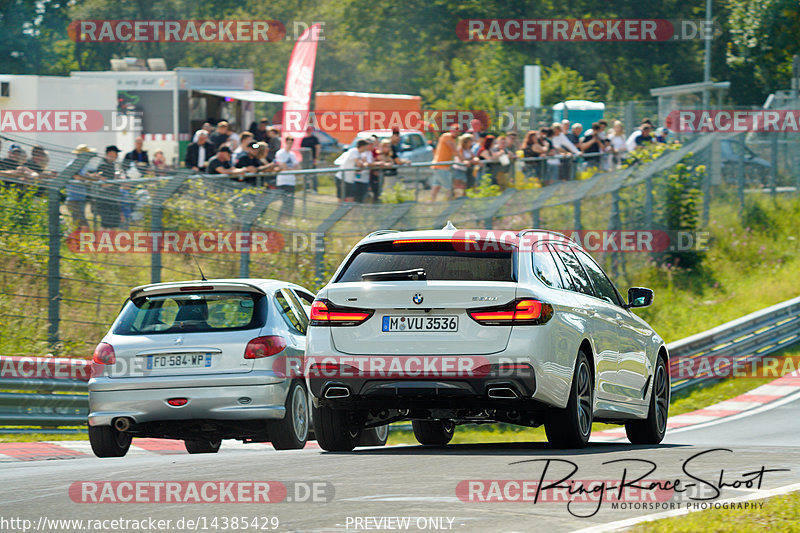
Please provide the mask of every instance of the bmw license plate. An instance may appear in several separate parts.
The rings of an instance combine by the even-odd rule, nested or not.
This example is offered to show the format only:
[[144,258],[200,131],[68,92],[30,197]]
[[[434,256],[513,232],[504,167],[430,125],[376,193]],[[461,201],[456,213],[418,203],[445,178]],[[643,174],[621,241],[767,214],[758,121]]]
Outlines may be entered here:
[[441,331],[454,332],[458,330],[458,316],[383,316],[382,327],[382,332],[420,332]]
[[175,354],[151,355],[147,357],[147,369],[174,368],[197,368],[210,367],[212,360],[212,353],[185,353],[183,354]]

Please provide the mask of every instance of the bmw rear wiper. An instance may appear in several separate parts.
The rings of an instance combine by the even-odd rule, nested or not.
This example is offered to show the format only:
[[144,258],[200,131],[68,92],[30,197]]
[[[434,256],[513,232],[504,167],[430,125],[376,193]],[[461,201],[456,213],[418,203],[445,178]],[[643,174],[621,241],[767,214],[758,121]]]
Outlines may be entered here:
[[416,268],[416,269],[392,271],[364,273],[361,277],[363,281],[384,281],[407,280],[427,280],[427,275],[425,269],[421,268]]

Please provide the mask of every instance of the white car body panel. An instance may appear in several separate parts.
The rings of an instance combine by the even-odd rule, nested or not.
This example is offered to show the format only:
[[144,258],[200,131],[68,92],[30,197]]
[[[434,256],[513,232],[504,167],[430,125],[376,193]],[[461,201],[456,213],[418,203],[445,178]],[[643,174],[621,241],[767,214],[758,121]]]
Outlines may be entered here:
[[[395,355],[463,355],[480,354],[492,362],[525,360],[534,368],[536,380],[532,399],[556,408],[564,408],[568,402],[577,354],[582,345],[588,344],[595,382],[595,417],[612,419],[639,419],[647,417],[655,360],[660,350],[667,351],[663,341],[650,326],[628,309],[599,298],[567,289],[549,287],[534,274],[532,252],[514,252],[516,282],[507,282],[416,280],[335,283],[357,249],[365,244],[390,242],[395,239],[441,239],[454,237],[453,229],[396,233],[380,232],[367,237],[354,247],[338,268],[332,279],[316,296],[339,305],[374,310],[374,315],[365,323],[352,327],[311,327],[307,336],[306,356],[359,354],[374,355],[386,354]],[[531,297],[550,304],[553,309],[553,317],[546,324],[519,326],[484,326],[470,320],[464,309],[508,302],[521,297]],[[416,308],[433,307],[431,313],[459,315],[459,332],[429,332],[418,334],[380,332],[380,316],[397,312],[424,313]],[[418,293],[424,296],[424,304],[414,305],[410,298]],[[481,297],[496,298],[491,302],[472,300]],[[309,390],[314,393],[309,379]]]

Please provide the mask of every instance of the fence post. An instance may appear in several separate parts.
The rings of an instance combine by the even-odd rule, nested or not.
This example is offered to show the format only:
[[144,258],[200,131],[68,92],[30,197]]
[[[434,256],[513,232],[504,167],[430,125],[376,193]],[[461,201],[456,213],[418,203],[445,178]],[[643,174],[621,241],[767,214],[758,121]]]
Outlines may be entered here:
[[[162,259],[159,247],[161,244],[161,237],[156,237],[158,245],[153,247],[151,251],[151,283],[157,283],[161,282],[161,275]],[[151,212],[151,231],[155,236],[163,235],[163,207],[160,201],[154,203]]]
[[[745,190],[746,179],[745,158],[743,157],[739,162],[737,176],[738,174],[737,185],[737,189],[738,199],[740,207],[740,216],[744,211],[745,203],[744,188]],[[742,146],[744,149],[744,136],[742,139]]]
[[336,210],[317,227],[316,232],[318,236],[322,235],[317,241],[315,257],[315,277],[321,284],[323,273],[323,266],[325,251],[325,245],[326,233],[334,224],[348,213],[354,206],[354,204],[345,202],[339,205]]
[[[317,178],[316,174],[302,174],[302,181],[303,192],[302,201],[302,208],[303,218],[306,218],[307,208],[307,197],[309,181],[314,184],[314,188],[316,193]],[[313,151],[309,148],[300,148],[300,153],[302,158],[301,169],[309,169],[313,168]]]
[[532,227],[535,228],[539,228],[540,226],[540,208],[536,208],[531,211],[532,217]]
[[652,229],[653,225],[653,188],[652,175],[648,175],[645,180],[646,191],[645,192],[645,225],[648,230]]
[[420,169],[419,167],[415,167],[415,201],[419,202],[420,174]]
[[778,137],[777,133],[772,136],[771,155],[770,184],[772,191],[771,193],[774,200],[776,196],[777,178],[779,160],[778,153],[779,148]]
[[628,101],[625,103],[624,114],[624,121],[625,131],[634,131],[636,124],[636,109],[634,101]]
[[151,283],[157,283],[161,282],[161,273],[162,261],[161,252],[159,247],[162,246],[163,218],[163,208],[164,204],[183,184],[187,177],[176,174],[173,178],[168,181],[166,185],[157,190],[154,196],[151,212],[151,231],[158,236],[154,242],[159,244],[155,246],[151,252]]
[[[269,204],[277,199],[278,194],[276,190],[271,190],[262,194],[257,198],[254,206],[241,217],[242,231],[246,233],[250,232],[255,221],[267,208]],[[240,261],[239,278],[250,278],[250,249],[252,246],[252,236],[248,235],[248,248],[243,248],[240,254]]]
[[49,253],[48,260],[48,342],[51,346],[59,342],[60,300],[60,242],[61,238],[60,223],[60,185],[62,180],[60,175],[56,186],[49,189],[48,194]]
[[508,189],[491,202],[486,210],[486,216],[484,219],[484,225],[485,229],[493,229],[493,220],[494,216],[512,197],[515,191],[514,189]]
[[[619,189],[617,189],[612,192],[612,200],[611,211],[609,221],[609,231],[621,230],[620,209],[620,202]],[[616,278],[619,274],[619,252],[611,251],[611,265],[612,275]]]
[[706,161],[706,171],[703,178],[702,189],[703,202],[702,207],[702,225],[707,226],[709,221],[711,193],[711,182],[713,170],[712,167],[713,163],[712,152],[710,148],[706,153],[707,154]]
[[57,175],[48,191],[48,231],[49,235],[48,246],[48,343],[52,346],[59,342],[60,314],[60,265],[61,231],[60,211],[61,201],[61,190],[95,155],[90,153],[81,153]]
[[793,169],[794,175],[795,195],[800,194],[800,141],[793,141],[792,144],[792,149],[791,151],[792,155],[791,159],[792,163],[789,168]]
[[581,220],[581,200],[579,199],[573,202],[574,227],[573,231],[582,231]]

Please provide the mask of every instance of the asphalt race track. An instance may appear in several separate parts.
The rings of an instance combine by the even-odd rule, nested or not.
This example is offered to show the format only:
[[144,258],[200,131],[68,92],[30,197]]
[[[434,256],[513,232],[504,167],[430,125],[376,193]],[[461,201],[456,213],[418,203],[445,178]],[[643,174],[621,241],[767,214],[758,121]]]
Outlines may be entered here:
[[[669,509],[613,509],[613,497],[598,504],[597,499],[569,506],[565,501],[463,501],[492,497],[521,497],[522,491],[503,481],[492,485],[491,480],[604,480],[609,494],[624,476],[628,484],[637,477],[665,484],[679,479],[684,493],[666,495],[684,508],[690,497],[720,499],[752,494],[759,490],[775,489],[800,482],[799,393],[724,420],[671,431],[663,445],[656,447],[635,447],[623,442],[595,443],[577,453],[552,450],[544,443],[453,445],[440,449],[411,446],[357,449],[354,453],[328,453],[314,448],[282,453],[261,449],[224,449],[218,455],[133,455],[118,459],[100,459],[85,456],[69,460],[7,462],[0,464],[0,519],[29,519],[31,531],[80,531],[50,522],[55,519],[106,520],[108,530],[135,531],[109,520],[171,520],[166,531],[366,531],[371,530],[448,531],[570,531]],[[190,481],[200,482],[281,481],[288,491],[279,503],[184,503],[108,502],[116,496],[134,498],[131,492],[111,492],[102,497],[102,484],[109,481],[147,482]],[[635,496],[644,492],[628,488],[626,503],[655,500]],[[97,492],[82,494],[84,480],[101,485]],[[0,522],[2,531],[16,531],[12,524]],[[199,522],[187,528],[187,519]],[[234,525],[233,516],[243,520]]]

